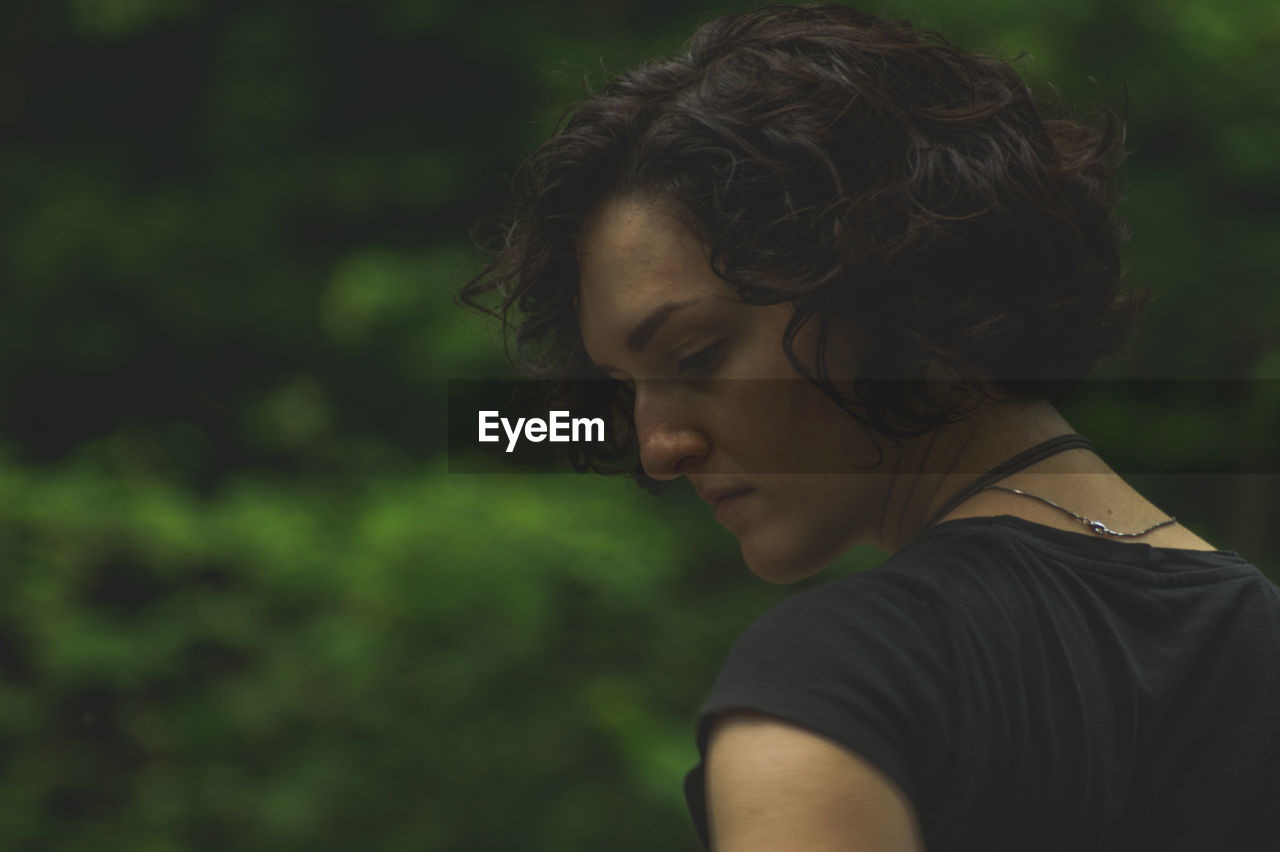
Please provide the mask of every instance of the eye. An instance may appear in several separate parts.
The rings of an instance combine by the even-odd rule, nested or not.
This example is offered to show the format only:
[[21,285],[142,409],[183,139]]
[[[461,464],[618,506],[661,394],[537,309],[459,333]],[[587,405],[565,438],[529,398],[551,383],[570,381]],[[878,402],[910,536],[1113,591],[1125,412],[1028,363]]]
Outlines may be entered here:
[[709,369],[713,364],[725,341],[718,341],[697,353],[680,361],[677,367],[679,373],[683,373],[692,370],[698,371]]

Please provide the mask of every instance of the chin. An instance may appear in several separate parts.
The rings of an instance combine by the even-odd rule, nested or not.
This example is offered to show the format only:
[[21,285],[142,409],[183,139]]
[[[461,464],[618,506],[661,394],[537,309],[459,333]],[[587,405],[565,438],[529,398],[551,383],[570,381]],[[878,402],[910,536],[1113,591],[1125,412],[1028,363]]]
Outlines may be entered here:
[[792,549],[754,545],[746,542],[740,542],[743,559],[751,573],[760,579],[773,584],[786,585],[810,578],[820,572],[834,557],[819,559],[810,554],[804,554]]

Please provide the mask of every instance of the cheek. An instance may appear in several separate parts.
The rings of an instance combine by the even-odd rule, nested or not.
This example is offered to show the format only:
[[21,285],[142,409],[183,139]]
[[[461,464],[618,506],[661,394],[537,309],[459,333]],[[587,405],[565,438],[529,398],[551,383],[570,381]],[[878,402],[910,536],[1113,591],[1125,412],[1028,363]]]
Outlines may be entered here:
[[756,474],[831,474],[863,472],[879,458],[875,447],[854,419],[814,385],[801,378],[781,379],[732,380],[723,383],[715,401],[705,411],[715,446],[738,465],[742,472]]
[[[733,377],[716,393],[717,410],[707,413],[713,418],[715,442],[745,473],[802,473],[817,474],[866,470],[879,456],[858,423],[819,388],[799,374],[781,347],[785,327],[794,314],[788,305],[759,308],[755,323],[742,335],[754,342],[728,372]],[[801,363],[812,370],[816,345],[816,321],[809,321],[793,341],[793,350]],[[828,336],[828,354],[840,348],[831,344],[834,333]]]
[[710,414],[718,448],[735,462],[743,472],[753,474],[796,473],[797,449],[812,439],[798,430],[804,421],[794,418],[796,382],[771,379],[726,380],[719,403]]
[[880,458],[876,447],[858,422],[829,396],[808,381],[790,382],[790,389],[780,414],[787,424],[788,442],[799,466],[795,471],[825,475],[854,474],[865,472]]

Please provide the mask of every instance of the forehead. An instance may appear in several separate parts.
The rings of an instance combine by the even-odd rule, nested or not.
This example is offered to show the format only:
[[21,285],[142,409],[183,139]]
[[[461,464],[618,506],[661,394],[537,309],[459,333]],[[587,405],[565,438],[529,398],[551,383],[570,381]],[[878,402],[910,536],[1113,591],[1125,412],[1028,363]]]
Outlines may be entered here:
[[578,292],[578,316],[584,339],[590,349],[592,335],[605,339],[624,332],[620,325],[665,302],[726,294],[729,290],[711,269],[703,246],[668,209],[652,201],[626,198],[607,201],[586,218],[577,244],[579,277]]

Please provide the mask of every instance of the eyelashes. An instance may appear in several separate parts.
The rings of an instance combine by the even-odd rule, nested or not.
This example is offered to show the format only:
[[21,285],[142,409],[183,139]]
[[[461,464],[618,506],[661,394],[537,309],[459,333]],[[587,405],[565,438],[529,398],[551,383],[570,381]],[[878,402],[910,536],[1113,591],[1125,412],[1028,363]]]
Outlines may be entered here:
[[[720,340],[693,354],[679,361],[677,365],[677,372],[681,374],[692,373],[696,375],[708,372],[715,367],[728,340]],[[607,376],[617,382],[621,390],[629,397],[633,396],[635,392],[633,381]]]
[[683,373],[690,371],[704,371],[714,366],[715,361],[723,346],[725,341],[719,341],[680,361],[677,366],[678,372]]

